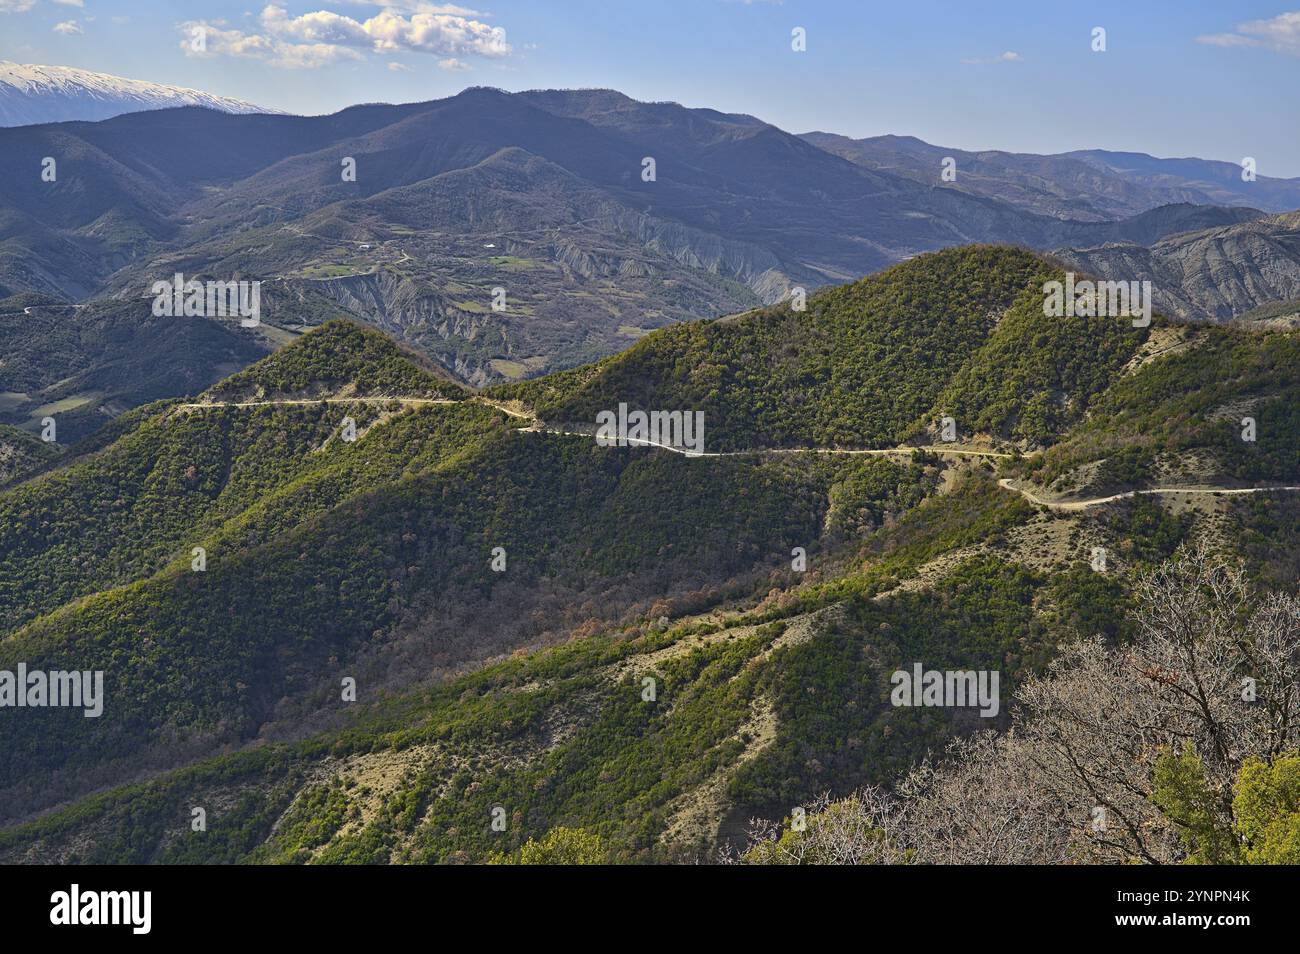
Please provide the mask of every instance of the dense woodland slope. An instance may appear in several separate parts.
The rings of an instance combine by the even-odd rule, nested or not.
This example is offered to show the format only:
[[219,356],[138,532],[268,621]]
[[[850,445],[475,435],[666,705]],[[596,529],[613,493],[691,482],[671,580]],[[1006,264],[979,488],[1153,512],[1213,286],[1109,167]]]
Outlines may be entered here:
[[[1009,724],[1011,695],[1082,635],[1119,647],[1133,638],[1134,583],[1184,545],[1203,540],[1243,563],[1260,585],[1294,591],[1296,495],[1281,490],[1222,497],[1215,490],[1300,483],[1293,419],[1296,332],[1043,316],[1042,286],[1060,267],[1021,249],[976,246],[920,256],[872,277],[812,295],[802,313],[786,305],[658,330],[617,357],[534,381],[474,394],[429,370],[376,330],[333,321],[195,397],[140,406],[45,471],[0,490],[0,667],[103,669],[104,715],[52,709],[6,710],[0,725],[0,856],[6,860],[344,862],[529,860],[557,841],[612,860],[698,860],[743,840],[745,823],[869,784],[888,786],[953,736]],[[919,661],[934,669],[999,670],[1007,707],[988,720],[972,710],[891,707],[889,673]],[[707,457],[594,443],[595,413],[618,406],[704,411]],[[1196,493],[1133,495],[1094,505],[1089,494],[1177,486]],[[940,417],[956,418],[958,441],[942,441]],[[1256,440],[1239,438],[1244,415],[1257,418]],[[192,829],[193,809],[205,808],[207,830]]]

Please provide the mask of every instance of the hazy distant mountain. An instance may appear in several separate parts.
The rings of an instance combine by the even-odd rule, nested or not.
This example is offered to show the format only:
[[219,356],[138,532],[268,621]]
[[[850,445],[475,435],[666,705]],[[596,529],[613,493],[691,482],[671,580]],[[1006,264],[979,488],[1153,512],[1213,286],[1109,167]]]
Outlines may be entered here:
[[1282,212],[1300,209],[1300,178],[1274,178],[1259,174],[1254,181],[1243,181],[1243,168],[1238,163],[1194,158],[1158,158],[1146,154],[1100,150],[1083,150],[1064,154],[1097,168],[1120,176],[1126,180],[1152,190],[1155,195],[1181,195],[1180,201],[1215,204],[1249,205],[1272,212]]
[[0,60],[0,127],[78,120],[96,121],[131,112],[181,106],[199,106],[231,113],[254,113],[268,111],[251,103],[185,88],[130,79],[84,70],[58,66],[26,65]]
[[1156,308],[1165,313],[1191,319],[1229,320],[1266,305],[1300,298],[1300,211],[1233,225],[1171,235],[1147,246],[1129,243],[1110,243],[1094,248],[1062,249],[1055,253],[1058,258],[1084,271],[1114,279],[1151,280]]
[[[235,115],[195,109],[143,112],[99,122],[0,129],[0,294],[36,292],[78,300],[100,295],[135,297],[177,271],[220,278],[236,274],[268,282],[268,319],[297,329],[332,313],[371,322],[415,345],[471,384],[530,376],[618,352],[645,331],[682,320],[730,313],[777,301],[792,287],[838,284],[925,251],[972,242],[1013,242],[1040,249],[1121,241],[1148,242],[1173,232],[1238,222],[1259,212],[1182,205],[1116,221],[1066,221],[992,198],[863,167],[753,117],[637,101],[610,90],[506,92],[478,87],[441,101],[357,106],[331,116]],[[58,158],[58,181],[45,183],[36,172],[45,156]],[[505,290],[505,308],[492,307],[496,288]],[[355,178],[343,176],[346,158],[355,160]],[[300,308],[309,299],[328,308]]]
[[1300,208],[1300,178],[1280,179],[1259,175],[1254,182],[1242,182],[1242,168],[1234,163],[1199,159],[1161,159],[1144,154],[1090,150],[1051,155],[987,151],[971,152],[930,144],[914,137],[889,135],[857,139],[815,131],[802,137],[823,149],[871,169],[906,176],[920,182],[939,184],[943,158],[955,158],[957,177],[950,187],[999,199],[1026,210],[1062,218],[1097,221],[1129,216],[1169,203],[1247,206],[1280,213]]

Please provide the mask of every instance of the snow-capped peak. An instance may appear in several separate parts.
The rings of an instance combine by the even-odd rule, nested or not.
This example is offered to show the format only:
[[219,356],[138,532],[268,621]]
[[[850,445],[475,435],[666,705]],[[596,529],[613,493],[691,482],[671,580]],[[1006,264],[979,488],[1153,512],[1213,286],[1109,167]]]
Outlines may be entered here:
[[99,120],[129,112],[183,106],[200,106],[232,113],[274,112],[243,101],[185,88],[130,79],[68,67],[19,64],[0,60],[0,127],[74,120]]

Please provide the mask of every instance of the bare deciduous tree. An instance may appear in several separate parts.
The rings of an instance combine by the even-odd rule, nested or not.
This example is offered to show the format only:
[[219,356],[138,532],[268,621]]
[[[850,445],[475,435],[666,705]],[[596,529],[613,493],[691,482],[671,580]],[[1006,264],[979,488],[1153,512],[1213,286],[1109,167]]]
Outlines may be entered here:
[[[1232,830],[1232,785],[1246,757],[1271,758],[1300,744],[1300,600],[1278,594],[1254,597],[1242,571],[1200,545],[1140,581],[1136,589],[1138,636],[1130,646],[1109,647],[1099,638],[1085,638],[1065,648],[1043,675],[1031,678],[1019,691],[1012,730],[1001,736],[989,732],[953,742],[941,764],[926,760],[901,781],[892,797],[873,790],[829,806],[808,827],[807,849],[783,837],[781,851],[790,859],[830,863],[832,858],[916,863],[1001,863],[1174,862],[1186,854],[1178,823],[1155,804],[1155,765],[1162,753],[1194,751],[1199,757],[1219,828]],[[769,830],[756,832],[750,856],[775,843]],[[861,845],[829,844],[840,839],[864,839]]]

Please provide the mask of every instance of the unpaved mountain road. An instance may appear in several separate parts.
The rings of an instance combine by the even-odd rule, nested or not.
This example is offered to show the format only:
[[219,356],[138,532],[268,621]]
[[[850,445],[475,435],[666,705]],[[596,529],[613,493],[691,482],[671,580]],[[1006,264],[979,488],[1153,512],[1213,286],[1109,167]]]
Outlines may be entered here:
[[[987,458],[1012,458],[1011,454],[975,448],[926,446],[905,446],[881,449],[822,448],[807,447],[791,448],[778,448],[717,452],[698,452],[685,448],[642,439],[624,438],[622,443],[628,445],[659,448],[690,457],[705,457],[710,458],[744,456],[795,454],[890,456],[908,455],[921,451],[940,455]],[[540,432],[594,439],[595,433],[567,431],[549,428],[542,425],[536,429]],[[618,446],[613,443],[603,446]]]
[[[698,452],[685,448],[642,439],[624,439],[621,444],[658,448],[689,457],[712,458],[767,455],[804,454],[880,456],[906,456],[919,452],[951,457],[982,459],[1011,459],[1013,454],[969,447],[908,446],[880,449],[822,448],[777,448],[716,452]],[[1247,488],[1210,486],[1194,487],[1163,487],[1131,490],[1103,497],[1080,500],[1048,500],[1014,484],[1012,478],[999,479],[999,487],[1019,494],[1033,504],[1059,511],[1079,511],[1142,495],[1239,495],[1274,492],[1298,492],[1300,486],[1286,485]],[[452,399],[380,396],[306,399],[279,399],[238,402],[202,402],[177,405],[179,409],[239,408],[282,405],[353,404],[451,405],[465,402]],[[531,432],[594,439],[595,433],[576,432],[550,428],[531,414],[485,398],[474,396],[466,400],[494,408],[509,416],[532,422]]]
[[[177,408],[186,410],[224,408],[242,408],[272,406],[301,406],[338,404],[343,405],[357,404],[378,405],[395,403],[407,406],[448,405],[466,403],[460,400],[443,398],[424,398],[381,396],[358,396],[309,399],[280,399],[234,402],[202,402],[179,404]],[[467,401],[492,407],[512,417],[537,422],[535,417],[484,398],[472,397]]]
[[1076,511],[1142,495],[1239,495],[1272,492],[1300,492],[1300,486],[1281,485],[1244,488],[1230,488],[1215,486],[1191,487],[1163,487],[1131,490],[1103,497],[1080,500],[1053,501],[1044,499],[1023,488],[1016,487],[1011,479],[1005,478],[999,480],[1000,487],[1017,492],[1034,504],[1062,511]]
[[283,399],[237,402],[212,402],[190,403],[178,405],[179,409],[207,409],[233,407],[237,408],[269,406],[305,406],[325,404],[387,404],[396,403],[413,406],[422,405],[453,404],[462,402],[450,399],[385,397],[339,397],[316,399]]

